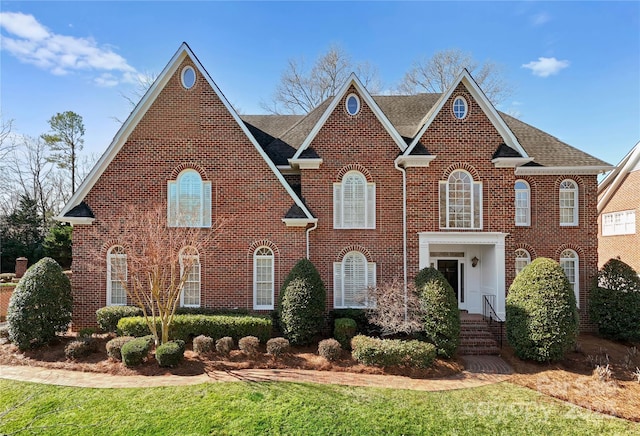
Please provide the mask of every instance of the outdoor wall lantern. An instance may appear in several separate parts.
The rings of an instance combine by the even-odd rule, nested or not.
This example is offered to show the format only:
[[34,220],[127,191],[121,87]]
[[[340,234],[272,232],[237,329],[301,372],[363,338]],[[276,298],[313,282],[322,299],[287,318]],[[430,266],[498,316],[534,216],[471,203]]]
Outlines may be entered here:
[[472,267],[474,267],[475,268],[478,264],[479,263],[479,259],[475,256],[471,259]]

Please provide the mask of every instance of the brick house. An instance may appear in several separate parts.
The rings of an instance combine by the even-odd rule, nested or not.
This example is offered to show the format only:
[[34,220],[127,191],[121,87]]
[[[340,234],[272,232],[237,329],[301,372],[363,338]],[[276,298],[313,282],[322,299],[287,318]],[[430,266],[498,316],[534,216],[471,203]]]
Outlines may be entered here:
[[[609,165],[562,142],[552,136],[496,110],[467,71],[463,71],[445,93],[404,96],[371,96],[354,74],[337,93],[306,116],[238,115],[187,45],[182,45],[120,129],[111,144],[57,219],[73,223],[73,253],[74,327],[95,324],[95,310],[106,305],[127,303],[126,296],[109,275],[113,268],[123,268],[126,254],[118,244],[117,223],[125,205],[134,205],[141,210],[166,201],[169,226],[207,227],[219,213],[235,217],[214,248],[195,255],[199,258],[183,294],[182,305],[272,311],[282,282],[297,260],[306,256],[316,265],[328,289],[327,309],[368,306],[366,287],[394,280],[411,281],[419,269],[433,264],[445,274],[457,293],[460,309],[480,314],[489,302],[504,320],[506,291],[518,270],[538,256],[554,258],[564,266],[578,299],[583,327],[587,327],[586,306],[589,282],[597,270],[597,174],[612,169]],[[97,271],[87,267],[89,257],[111,241],[113,245],[104,252],[104,268]],[[179,212],[198,210],[192,220],[179,219]],[[91,237],[95,225],[103,229],[103,238]]]
[[640,231],[636,224],[636,217],[640,212],[640,141],[632,149],[621,161],[616,168],[605,177],[598,186],[598,222],[599,226],[598,243],[599,267],[603,266],[609,259],[618,257],[640,273]]

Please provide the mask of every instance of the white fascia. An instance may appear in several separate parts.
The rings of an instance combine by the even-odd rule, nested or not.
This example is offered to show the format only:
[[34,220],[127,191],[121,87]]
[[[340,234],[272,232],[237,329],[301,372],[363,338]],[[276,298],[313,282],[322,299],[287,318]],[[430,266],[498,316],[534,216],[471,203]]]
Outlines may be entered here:
[[77,225],[91,225],[95,219],[96,218],[84,217],[73,217],[57,216],[53,218],[54,220],[62,222],[66,222],[72,225],[72,226]]
[[297,158],[287,159],[292,168],[305,169],[318,169],[323,162],[323,158],[301,158],[295,159]]
[[318,221],[317,217],[312,219],[306,218],[282,218],[282,220],[288,228],[289,227],[305,227],[310,224],[316,224]]
[[438,156],[434,155],[408,155],[410,156],[401,155],[395,160],[398,165],[405,168],[416,167],[429,167],[430,163]]
[[495,168],[514,168],[519,167],[534,160],[534,158],[528,157],[529,158],[513,157],[504,157],[500,158],[496,158],[491,161],[494,165]]
[[604,173],[613,169],[613,166],[608,165],[606,166],[569,166],[547,167],[534,167],[520,166],[515,169],[515,175],[519,176],[524,175],[529,175],[533,176],[538,175],[596,175]]

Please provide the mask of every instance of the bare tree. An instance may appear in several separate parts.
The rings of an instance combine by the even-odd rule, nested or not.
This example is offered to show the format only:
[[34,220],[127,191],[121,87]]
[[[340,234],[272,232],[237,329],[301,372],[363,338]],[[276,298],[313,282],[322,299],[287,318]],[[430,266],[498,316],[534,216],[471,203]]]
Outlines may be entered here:
[[[170,327],[188,276],[199,260],[195,255],[214,246],[223,226],[224,219],[218,220],[211,228],[167,227],[167,210],[165,205],[146,212],[141,212],[133,207],[128,207],[117,233],[122,243],[123,253],[126,257],[126,268],[112,268],[112,278],[122,286],[131,302],[142,309],[146,323],[154,336],[157,344],[167,342]],[[97,252],[92,262],[96,268],[103,270],[104,252]],[[157,328],[157,322],[161,323],[161,332]],[[97,227],[95,237],[99,237]]]
[[[129,93],[120,92],[120,96],[127,102],[132,111],[156,80],[159,74],[149,71],[136,75],[136,82],[133,90]],[[121,124],[125,121],[115,116],[114,115],[113,120]]]
[[375,306],[367,310],[367,318],[369,322],[380,327],[383,335],[389,335],[401,333],[408,334],[414,333],[422,330],[423,326],[422,320],[423,314],[422,308],[414,287],[410,284],[405,293],[404,283],[398,279],[394,279],[369,290],[369,295],[375,299]]
[[287,68],[282,75],[270,102],[261,102],[262,109],[274,114],[287,113],[291,114],[308,113],[329,97],[334,96],[339,88],[344,84],[351,72],[355,72],[359,79],[371,93],[378,93],[381,87],[376,69],[367,62],[354,64],[348,54],[339,45],[332,45],[325,54],[321,55],[308,71],[303,60],[289,59]]
[[495,105],[501,103],[512,94],[512,89],[503,76],[502,67],[494,62],[488,61],[480,65],[474,60],[472,55],[459,49],[448,49],[437,52],[430,58],[425,57],[414,62],[411,68],[405,75],[398,87],[398,91],[403,94],[413,94],[421,92],[436,93],[441,93],[447,90],[465,67],[472,75],[489,100]]
[[76,174],[78,154],[83,149],[85,130],[82,117],[71,111],[67,111],[62,113],[58,113],[50,118],[49,123],[51,129],[51,133],[40,135],[53,153],[49,156],[49,160],[54,163],[60,168],[71,171],[71,190],[72,196],[75,192],[76,184]]
[[0,113],[0,160],[4,159],[15,147],[14,143],[11,139],[11,135],[13,119],[5,120]]

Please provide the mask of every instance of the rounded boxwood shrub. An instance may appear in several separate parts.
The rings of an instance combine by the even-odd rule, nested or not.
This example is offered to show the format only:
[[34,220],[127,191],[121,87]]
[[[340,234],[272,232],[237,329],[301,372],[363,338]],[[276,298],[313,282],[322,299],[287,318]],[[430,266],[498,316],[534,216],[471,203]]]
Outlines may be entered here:
[[177,341],[169,341],[157,347],[155,354],[156,359],[160,367],[173,367],[178,365],[184,358],[184,341],[179,340]]
[[509,290],[506,301],[506,326],[507,338],[519,358],[543,362],[559,360],[575,345],[578,331],[578,316],[574,292],[563,270],[557,262],[548,258],[537,258],[516,276]]
[[449,358],[453,356],[459,344],[461,324],[457,299],[453,289],[444,276],[436,268],[428,267],[421,270],[415,278],[415,284],[423,316],[423,332],[425,339],[435,345],[438,355]]
[[322,357],[329,361],[335,361],[339,359],[341,355],[342,349],[340,342],[335,339],[331,338],[320,341],[318,345],[318,354]]
[[228,337],[223,337],[219,339],[215,342],[215,347],[217,352],[223,356],[229,356],[231,351],[234,349],[234,343],[233,338],[226,336]]
[[301,345],[310,343],[314,336],[320,333],[324,325],[324,314],[326,302],[326,292],[324,284],[315,266],[307,259],[301,259],[294,267],[285,280],[281,292],[280,317],[280,327],[285,337],[289,339],[292,344]]
[[149,336],[145,337],[140,337],[127,342],[121,347],[121,354],[123,363],[129,367],[140,365],[145,360],[149,353],[153,340],[149,341]]
[[357,329],[357,325],[356,321],[350,318],[339,318],[334,321],[334,337],[340,344],[344,349],[349,349],[351,339],[355,336]]
[[358,335],[352,339],[352,355],[357,361],[366,365],[387,366],[405,366],[422,368],[426,368],[431,366],[436,356],[436,348],[433,344],[416,340],[412,340],[406,341],[394,339],[382,339],[369,337],[362,335]]
[[267,354],[277,357],[285,354],[289,352],[290,346],[289,342],[286,338],[279,337],[273,338],[268,340],[266,346]]
[[241,338],[238,342],[239,349],[249,356],[256,356],[258,353],[260,342],[258,338],[254,336],[249,336]]
[[68,277],[63,273],[59,264],[50,258],[44,258],[29,268],[14,290],[9,302],[7,319],[9,326],[9,339],[21,349],[25,349],[49,343],[59,333],[66,331],[71,321],[72,311],[72,302],[71,287]]
[[96,318],[99,328],[104,332],[111,332],[115,333],[117,330],[117,326],[120,319],[127,317],[142,316],[143,313],[141,308],[133,306],[107,306],[101,308],[96,311]]
[[591,320],[597,325],[599,334],[605,337],[621,341],[640,342],[640,278],[633,268],[619,259],[610,259],[598,273],[591,291],[589,305]]
[[65,347],[64,352],[66,358],[74,360],[83,357],[85,357],[94,352],[97,351],[97,343],[94,338],[90,337],[82,337],[69,343]]
[[106,343],[106,351],[108,356],[114,359],[118,360],[122,360],[121,349],[123,345],[136,338],[129,336],[122,336],[124,337],[119,337],[112,339]]
[[215,341],[211,337],[203,335],[199,335],[193,339],[193,351],[198,355],[210,353],[215,350]]

